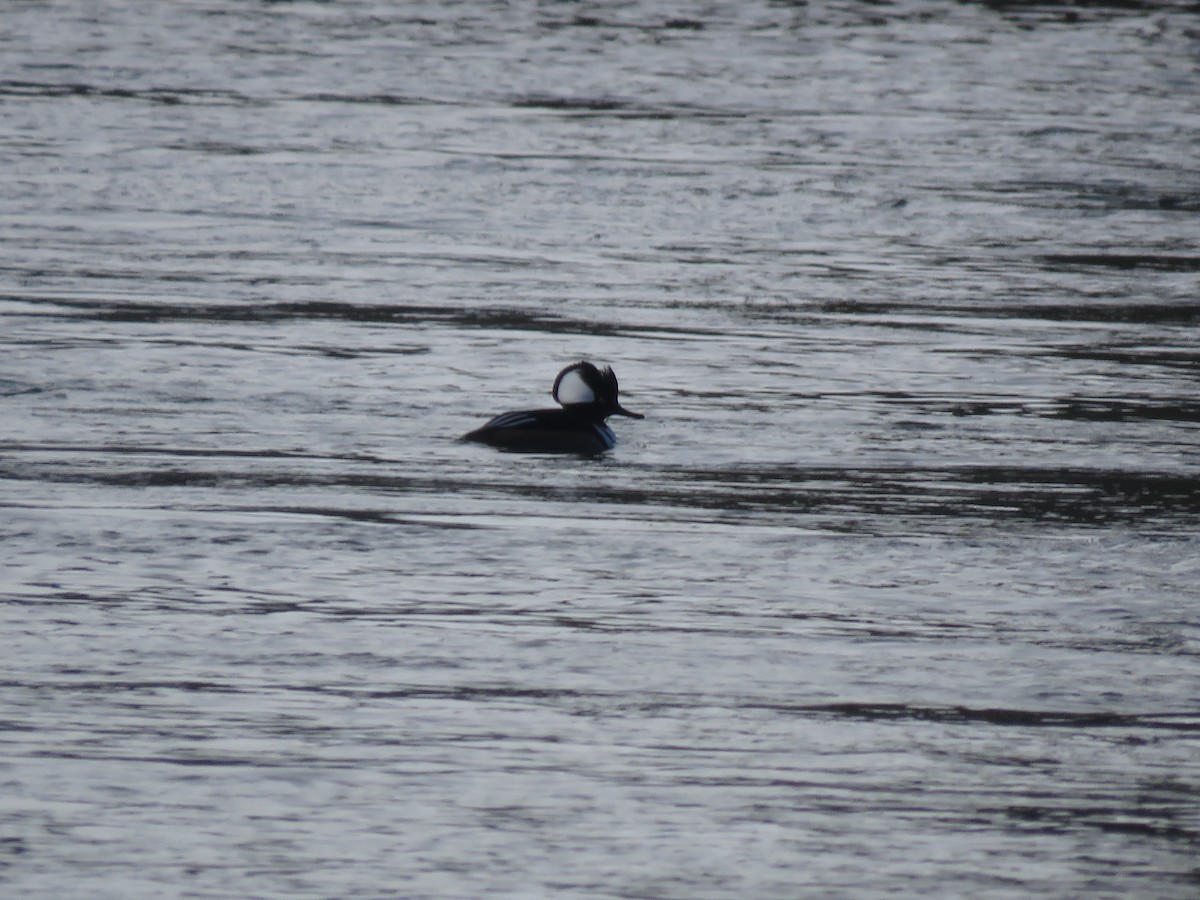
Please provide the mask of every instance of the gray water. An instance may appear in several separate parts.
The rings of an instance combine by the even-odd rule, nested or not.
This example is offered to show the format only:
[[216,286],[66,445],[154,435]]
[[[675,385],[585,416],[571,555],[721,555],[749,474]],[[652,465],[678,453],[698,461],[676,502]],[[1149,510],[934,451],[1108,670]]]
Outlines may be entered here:
[[[884,3],[147,3],[7,2],[0,17],[0,353],[0,894],[16,897],[1195,897],[1200,890],[1200,18],[1192,4]],[[455,439],[499,411],[547,405],[554,373],[579,357],[614,366],[637,421],[614,419],[618,448],[598,458],[507,455]]]

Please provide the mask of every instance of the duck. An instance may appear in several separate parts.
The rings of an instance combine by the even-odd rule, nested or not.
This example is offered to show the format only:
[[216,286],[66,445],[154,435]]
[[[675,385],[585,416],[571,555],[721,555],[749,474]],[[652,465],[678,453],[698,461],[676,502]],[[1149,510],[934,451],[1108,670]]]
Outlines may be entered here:
[[514,411],[501,414],[462,436],[461,440],[518,452],[596,454],[612,449],[616,443],[616,435],[605,421],[614,414],[641,420],[645,415],[625,409],[619,402],[619,389],[616,375],[610,367],[599,368],[589,361],[579,361],[562,369],[554,380],[551,395],[561,408]]

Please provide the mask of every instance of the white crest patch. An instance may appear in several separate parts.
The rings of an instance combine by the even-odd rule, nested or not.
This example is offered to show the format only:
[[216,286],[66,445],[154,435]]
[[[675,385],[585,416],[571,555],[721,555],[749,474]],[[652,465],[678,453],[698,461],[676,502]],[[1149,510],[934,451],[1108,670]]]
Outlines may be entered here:
[[577,367],[564,372],[555,385],[554,396],[557,401],[563,405],[585,404],[594,402],[596,398],[593,390],[584,380]]

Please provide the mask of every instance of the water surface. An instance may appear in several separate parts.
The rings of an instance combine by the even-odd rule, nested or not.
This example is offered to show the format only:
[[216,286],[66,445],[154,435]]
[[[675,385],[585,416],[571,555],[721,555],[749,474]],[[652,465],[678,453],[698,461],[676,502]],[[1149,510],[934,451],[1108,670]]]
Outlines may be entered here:
[[[368,897],[1194,896],[1200,879],[1200,512],[1198,71],[1200,24],[1189,4],[566,4],[107,3],[10,3],[0,27],[0,547],[0,615],[9,646],[0,691],[0,886],[33,896]],[[613,420],[620,445],[601,458],[506,455],[455,439],[500,410],[545,405],[554,373],[579,357],[613,365],[639,421]]]

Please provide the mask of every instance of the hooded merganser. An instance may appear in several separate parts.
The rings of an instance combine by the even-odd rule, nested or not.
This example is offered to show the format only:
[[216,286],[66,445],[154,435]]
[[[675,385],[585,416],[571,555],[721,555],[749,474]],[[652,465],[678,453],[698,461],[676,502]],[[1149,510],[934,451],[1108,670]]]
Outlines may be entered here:
[[477,442],[508,450],[542,453],[599,453],[612,448],[616,442],[615,434],[606,424],[605,419],[614,414],[642,420],[645,416],[624,409],[618,402],[618,381],[610,367],[599,369],[590,362],[581,361],[562,370],[555,379],[551,394],[563,408],[508,412],[495,417],[481,427],[462,436],[462,440]]

